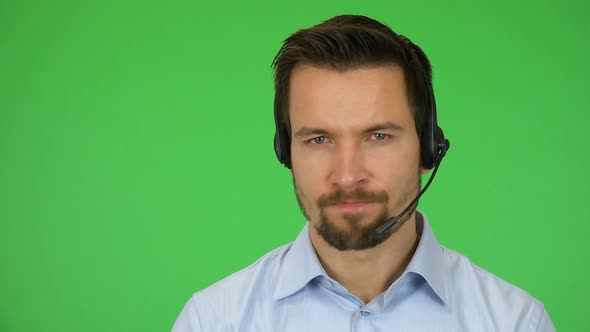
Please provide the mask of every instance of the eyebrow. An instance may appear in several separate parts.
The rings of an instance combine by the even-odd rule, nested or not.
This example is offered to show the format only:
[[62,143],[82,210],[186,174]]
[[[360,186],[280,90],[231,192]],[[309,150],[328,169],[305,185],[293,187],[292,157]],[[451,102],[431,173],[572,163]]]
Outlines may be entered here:
[[297,131],[294,136],[300,138],[309,136],[314,135],[328,135],[331,133],[328,131],[323,129],[303,127]]
[[403,127],[395,123],[391,122],[387,121],[389,122],[385,122],[374,125],[364,130],[364,134],[365,133],[384,130],[399,131],[403,131]]
[[[388,122],[379,123],[367,128],[363,130],[363,133],[367,133],[377,131],[387,130],[396,131],[402,131],[404,128],[397,124],[388,121]],[[316,128],[303,127],[297,131],[294,136],[300,138],[309,136],[314,135],[330,135],[330,132],[324,129]]]

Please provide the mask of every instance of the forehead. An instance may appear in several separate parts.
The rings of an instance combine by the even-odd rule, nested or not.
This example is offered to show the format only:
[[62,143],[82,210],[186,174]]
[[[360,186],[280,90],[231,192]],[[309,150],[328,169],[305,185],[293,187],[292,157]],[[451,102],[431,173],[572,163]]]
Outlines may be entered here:
[[391,64],[378,66],[364,67],[342,72],[330,69],[308,65],[297,65],[293,70],[290,83],[289,111],[292,129],[296,131],[299,127],[310,126],[336,128],[352,128],[368,126],[378,122],[389,121],[397,124],[402,127],[413,127],[414,123],[407,97],[403,69],[399,66]]

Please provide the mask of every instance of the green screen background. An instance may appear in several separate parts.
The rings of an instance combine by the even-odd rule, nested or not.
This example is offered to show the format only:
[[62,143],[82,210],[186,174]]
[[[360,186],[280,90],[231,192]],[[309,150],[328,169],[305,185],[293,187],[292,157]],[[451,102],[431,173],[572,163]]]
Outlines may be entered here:
[[283,39],[295,31],[342,13],[364,14],[386,22],[397,32],[408,36],[426,51],[434,66],[439,122],[453,143],[433,185],[420,203],[441,243],[470,257],[475,263],[522,288],[544,302],[559,331],[590,331],[587,308],[590,253],[586,246],[590,225],[587,131],[588,113],[588,6],[586,2],[540,1],[353,1],[241,2],[147,1],[4,1],[0,1],[0,322],[0,331],[168,331],[191,294],[247,265],[271,249],[293,240],[305,222],[295,202],[289,172],[276,161],[271,143],[274,129],[272,114],[273,91],[270,64]]

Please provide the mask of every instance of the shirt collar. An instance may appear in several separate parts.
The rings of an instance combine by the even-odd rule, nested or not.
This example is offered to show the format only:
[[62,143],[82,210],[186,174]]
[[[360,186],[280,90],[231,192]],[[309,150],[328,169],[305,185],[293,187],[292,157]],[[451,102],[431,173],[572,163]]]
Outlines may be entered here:
[[285,254],[281,258],[276,287],[274,291],[273,298],[278,300],[291,295],[298,291],[313,279],[318,276],[327,276],[327,274],[321,265],[311,242],[309,235],[309,223],[307,222],[296,239]]
[[416,211],[416,222],[418,231],[421,235],[417,248],[411,260],[403,274],[414,273],[423,277],[428,284],[443,302],[448,303],[447,277],[444,261],[443,247],[438,242],[425,215],[419,211]]
[[[286,253],[282,255],[278,272],[277,281],[273,296],[275,300],[282,299],[295,293],[307,285],[310,281],[319,276],[328,276],[321,265],[309,237],[309,223],[306,223],[298,236]],[[442,248],[436,239],[428,221],[422,212],[416,211],[416,219],[418,230],[422,229],[418,246],[411,260],[403,274],[414,273],[422,276],[434,291],[444,302],[448,304],[448,294],[446,283]]]

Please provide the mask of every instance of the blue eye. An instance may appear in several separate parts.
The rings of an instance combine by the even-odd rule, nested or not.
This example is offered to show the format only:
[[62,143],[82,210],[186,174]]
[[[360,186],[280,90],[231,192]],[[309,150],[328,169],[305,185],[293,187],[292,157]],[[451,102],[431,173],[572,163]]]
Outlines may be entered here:
[[326,140],[327,139],[323,136],[318,136],[320,137],[316,137],[310,140],[313,144],[321,144],[325,142]]
[[389,135],[380,133],[376,133],[372,134],[372,135],[375,140],[377,140],[381,141],[386,139],[390,137]]

